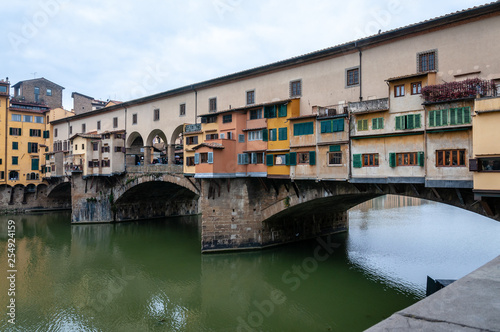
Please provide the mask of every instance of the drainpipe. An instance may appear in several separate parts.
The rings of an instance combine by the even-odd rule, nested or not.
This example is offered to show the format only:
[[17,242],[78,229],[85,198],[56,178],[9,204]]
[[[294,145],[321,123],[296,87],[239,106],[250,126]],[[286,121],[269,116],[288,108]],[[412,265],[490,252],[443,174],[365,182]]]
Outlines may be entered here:
[[[359,57],[359,101],[363,101],[362,92],[362,52],[360,47],[358,47]],[[357,45],[357,41],[356,44],[354,45]]]
[[191,86],[191,87],[195,94],[195,124],[197,124],[197,91],[194,87],[194,85]]

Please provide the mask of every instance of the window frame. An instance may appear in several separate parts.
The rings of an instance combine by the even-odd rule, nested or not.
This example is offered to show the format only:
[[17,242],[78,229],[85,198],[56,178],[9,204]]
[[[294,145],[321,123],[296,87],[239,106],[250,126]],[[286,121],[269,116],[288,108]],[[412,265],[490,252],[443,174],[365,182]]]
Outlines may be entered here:
[[212,97],[211,99],[210,97],[208,101],[209,105],[209,113],[216,113],[217,111],[217,97]]
[[[466,167],[467,165],[467,160],[466,149],[443,149],[441,150],[436,150],[436,152],[435,159],[436,157],[435,163],[436,167]],[[457,161],[457,165],[453,165],[454,152],[456,152]],[[449,164],[446,163],[446,155],[447,151],[449,154]],[[463,162],[463,164],[460,164],[461,158]],[[460,154],[462,153],[463,154],[462,159],[460,155]],[[442,162],[441,164],[440,162],[440,158]],[[441,154],[441,159],[440,157]]]
[[[434,50],[429,50],[417,53],[416,59],[417,61],[417,72],[422,73],[433,71],[437,71],[438,69],[438,53],[437,49],[432,49]],[[431,63],[430,59],[423,58],[430,55],[432,55],[432,69],[430,63]]]
[[305,152],[297,152],[297,165],[309,165],[310,160],[310,156],[309,151]]
[[[340,151],[329,151],[327,154],[327,165],[330,166],[339,166],[343,165],[342,162],[342,152]],[[332,157],[335,162],[335,158],[337,158],[338,163],[332,163]]]
[[118,128],[118,117],[113,117],[113,128]]
[[226,114],[222,116],[222,123],[232,123],[232,114]]
[[251,90],[246,91],[246,105],[251,105],[255,104],[255,89]]
[[397,85],[394,85],[394,97],[396,98],[400,97],[404,97],[405,95],[405,84],[401,84]]
[[157,108],[153,110],[153,121],[159,121],[160,119],[160,110],[161,109]]
[[179,106],[179,116],[181,117],[186,116],[186,103],[181,103]]
[[[410,84],[411,88],[411,95],[420,95],[421,93],[422,86],[422,82],[420,81],[418,82],[413,82]],[[415,92],[415,88],[416,86],[417,90]]]
[[138,120],[138,115],[137,113],[133,113],[132,116],[132,125],[136,125]]
[[419,166],[418,161],[418,152],[404,152],[400,153],[396,153],[396,165],[397,167],[402,166]]
[[[366,153],[368,154],[363,154],[361,155],[362,167],[378,167],[380,166],[380,162],[379,153]],[[367,163],[366,164],[366,159],[369,162]]]
[[249,141],[262,141],[263,139],[263,131],[261,130],[253,130],[247,132],[248,140]]
[[249,120],[253,120],[262,119],[263,115],[262,114],[262,108],[257,108],[259,109],[250,110],[249,115]]
[[345,69],[345,87],[347,88],[356,87],[360,85],[360,68],[361,67],[357,66],[356,67],[352,67],[348,68]]
[[293,80],[289,82],[289,94],[291,98],[298,97],[302,96],[302,79],[296,79],[298,80]]

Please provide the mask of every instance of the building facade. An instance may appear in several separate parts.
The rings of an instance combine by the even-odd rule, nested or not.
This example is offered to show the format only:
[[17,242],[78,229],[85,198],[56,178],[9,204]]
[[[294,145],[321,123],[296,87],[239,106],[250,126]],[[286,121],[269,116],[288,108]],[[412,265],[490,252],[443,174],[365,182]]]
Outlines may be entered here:
[[12,86],[14,90],[14,95],[13,99],[21,101],[46,105],[49,109],[56,108],[62,108],[62,98],[64,87],[50,81],[42,77],[42,78],[21,81]]

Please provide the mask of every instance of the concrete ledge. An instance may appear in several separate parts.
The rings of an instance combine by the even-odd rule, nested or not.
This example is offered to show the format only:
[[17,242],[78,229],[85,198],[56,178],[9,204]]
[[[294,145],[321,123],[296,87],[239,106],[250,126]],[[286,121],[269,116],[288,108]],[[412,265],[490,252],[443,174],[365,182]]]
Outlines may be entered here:
[[498,257],[473,272],[426,298],[409,307],[394,314],[389,318],[366,330],[370,332],[383,331],[438,331],[449,332],[454,331],[500,331],[500,255]]
[[473,187],[473,181],[471,180],[432,180],[426,179],[425,182],[425,187],[438,188],[463,188],[472,189]]

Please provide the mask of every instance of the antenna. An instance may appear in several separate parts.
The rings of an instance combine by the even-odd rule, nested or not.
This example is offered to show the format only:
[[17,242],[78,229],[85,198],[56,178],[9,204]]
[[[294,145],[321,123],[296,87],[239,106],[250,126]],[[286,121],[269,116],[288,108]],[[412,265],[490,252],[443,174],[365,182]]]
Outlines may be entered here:
[[34,73],[30,73],[33,74],[35,80],[37,72],[32,72]]

